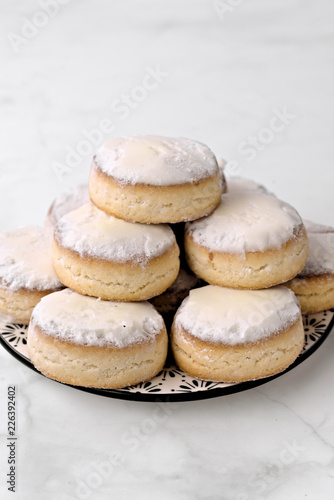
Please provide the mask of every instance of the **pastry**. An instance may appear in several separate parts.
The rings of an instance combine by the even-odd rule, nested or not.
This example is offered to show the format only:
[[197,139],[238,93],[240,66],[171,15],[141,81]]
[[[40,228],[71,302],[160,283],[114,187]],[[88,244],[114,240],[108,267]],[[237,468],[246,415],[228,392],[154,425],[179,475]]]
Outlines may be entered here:
[[33,309],[43,296],[63,288],[53,268],[51,254],[52,230],[35,226],[28,226],[0,234],[0,312],[7,321],[28,324]]
[[245,289],[260,289],[276,285],[292,279],[304,266],[307,260],[308,242],[305,228],[301,219],[296,210],[286,203],[274,197],[258,193],[244,192],[223,194],[218,208],[208,217],[186,224],[185,239],[185,247],[186,255],[189,266],[195,274],[210,284]]
[[228,383],[252,380],[270,376],[283,371],[295,360],[303,348],[304,340],[304,333],[300,308],[298,301],[292,291],[282,285],[265,290],[238,290],[210,285],[192,291],[182,304],[175,317],[172,328],[171,343],[176,364],[190,376],[202,379]]
[[218,206],[223,188],[216,158],[207,146],[196,141],[182,138],[169,138],[157,136],[138,136],[113,139],[103,144],[98,150],[92,164],[89,184],[91,200],[99,208],[109,214],[131,222],[154,223],[175,223],[192,220],[209,214]]
[[130,223],[106,214],[92,204],[88,203],[60,219],[56,225],[53,246],[53,262],[55,270],[61,282],[66,286],[82,294],[101,298],[107,300],[132,301],[142,301],[163,293],[175,280],[179,271],[179,251],[173,231],[166,225],[151,225],[135,223]]
[[145,302],[137,303],[124,303],[105,301],[81,295],[68,289],[51,294],[43,299],[34,310],[28,330],[28,346],[30,358],[35,367],[48,377],[64,383],[87,387],[115,389],[137,384],[153,377],[163,368],[166,359],[168,343],[166,329],[162,318],[150,303]]
[[309,252],[307,261],[305,266],[296,277],[291,280],[287,284],[296,295],[301,305],[301,309],[303,314],[317,313],[334,307],[334,228],[313,223],[309,221],[304,221],[309,239]]
[[229,193],[233,193],[245,191],[249,191],[256,192],[273,196],[276,196],[269,191],[266,187],[259,183],[258,183],[251,179],[238,176],[231,176],[226,178],[227,192]]
[[54,227],[60,218],[72,211],[80,207],[90,201],[89,190],[87,185],[79,185],[69,190],[62,194],[54,200],[49,209],[45,221],[45,226],[49,226]]

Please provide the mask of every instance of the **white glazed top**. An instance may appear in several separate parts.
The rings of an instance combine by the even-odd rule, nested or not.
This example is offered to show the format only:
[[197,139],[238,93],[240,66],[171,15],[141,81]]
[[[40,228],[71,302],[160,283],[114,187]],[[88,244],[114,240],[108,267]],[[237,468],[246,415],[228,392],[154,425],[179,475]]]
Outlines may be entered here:
[[296,210],[286,203],[274,197],[258,193],[240,192],[223,194],[218,208],[209,216],[186,224],[186,229],[191,235],[196,243],[214,251],[240,254],[245,256],[245,252],[262,251],[273,248],[280,248],[288,240],[292,238],[301,226],[302,222],[300,217]]
[[298,275],[297,278],[304,277],[304,278],[326,274],[334,274],[334,228],[314,223],[310,221],[303,221],[307,230],[309,242],[309,249],[308,258],[304,268]]
[[138,263],[145,264],[149,260],[166,252],[173,246],[176,240],[172,229],[167,225],[162,224],[152,225],[127,222],[106,214],[97,208],[91,202],[59,219],[55,229],[55,239],[64,247],[76,251],[83,257],[88,256],[116,262],[134,261]]
[[53,232],[51,228],[43,228],[35,226],[28,226],[6,232],[0,234],[0,276],[3,285],[14,291],[24,288],[29,290],[40,291],[58,289],[62,287],[52,266],[51,249],[51,244]]
[[156,136],[136,136],[132,137],[123,137],[115,138],[106,142],[98,150],[94,160],[101,171],[123,183],[140,184],[148,184],[158,186],[192,183],[214,175],[218,172],[217,160],[209,148],[200,142],[184,138],[171,138]]
[[70,212],[75,210],[86,203],[90,201],[89,189],[87,185],[81,185],[75,187],[70,190],[65,192],[55,199],[50,208],[45,222],[45,226],[54,226],[59,219]]
[[227,189],[227,193],[234,193],[244,191],[251,191],[266,194],[274,195],[268,191],[266,187],[250,179],[237,176],[226,177]]
[[284,286],[279,286],[263,290],[238,290],[209,285],[205,287],[192,290],[189,295],[183,302],[176,315],[175,326],[181,327],[195,337],[204,341],[233,345],[244,343],[252,343],[271,336],[291,326],[301,317],[300,306],[293,292]]
[[81,345],[94,346],[113,346],[121,348],[132,344],[151,341],[160,333],[164,326],[162,318],[150,303],[144,302],[128,303],[105,301],[91,297],[81,295],[69,289],[51,294],[43,298],[33,311],[32,320],[34,324],[39,326],[44,333],[59,339]]

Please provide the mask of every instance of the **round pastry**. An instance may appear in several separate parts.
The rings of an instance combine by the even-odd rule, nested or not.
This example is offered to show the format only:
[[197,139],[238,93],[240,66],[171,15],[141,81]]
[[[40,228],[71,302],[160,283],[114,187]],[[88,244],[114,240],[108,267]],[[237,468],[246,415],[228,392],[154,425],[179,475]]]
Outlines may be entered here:
[[249,191],[256,192],[273,196],[275,196],[273,193],[269,192],[267,188],[261,184],[258,183],[253,180],[247,178],[236,176],[226,177],[227,191],[229,193],[233,193],[245,191]]
[[56,225],[53,246],[53,262],[55,270],[61,282],[68,287],[82,294],[101,298],[106,300],[137,301],[145,300],[162,293],[171,285],[178,275],[179,267],[179,251],[173,231],[166,225],[151,225],[130,223],[106,214],[92,204],[88,203],[60,219]]
[[297,357],[303,348],[304,340],[304,333],[299,303],[294,294],[286,287],[280,286],[265,290],[237,290],[209,285],[192,291],[182,304],[175,317],[172,328],[171,344],[176,364],[189,375],[202,379],[230,383],[258,379],[279,373],[288,367]]
[[304,221],[309,240],[309,252],[307,261],[305,266],[298,275],[287,284],[296,295],[301,305],[301,309],[303,314],[317,313],[334,307],[334,228],[313,223],[309,221]]
[[148,380],[161,371],[166,360],[168,339],[165,326],[162,318],[150,303],[145,302],[139,303],[124,303],[104,301],[78,294],[66,288],[43,299],[34,310],[28,330],[28,346],[30,358],[35,367],[48,377],[64,383],[88,387],[103,388],[122,388]]
[[188,263],[193,272],[210,284],[243,289],[258,289],[270,287],[284,282],[292,278],[304,267],[307,258],[308,246],[306,231],[299,215],[296,210],[286,203],[268,195],[244,191],[237,193],[229,193],[222,195],[221,203],[214,213],[208,217],[186,224],[185,239],[185,250]]
[[215,156],[207,146],[196,141],[183,138],[170,138],[155,136],[136,136],[138,137],[115,138],[103,144],[98,150],[92,165],[89,184],[91,200],[99,208],[105,212],[128,221],[148,223],[174,223],[191,220],[210,214],[218,206],[222,190],[222,182]]
[[89,191],[88,186],[84,185],[80,185],[73,188],[57,197],[53,202],[49,209],[45,222],[45,226],[49,226],[54,227],[60,218],[69,213],[75,210],[90,201]]
[[0,234],[0,312],[7,321],[28,324],[33,310],[42,297],[63,287],[59,280],[53,268],[51,255],[52,229],[31,226],[27,226]]

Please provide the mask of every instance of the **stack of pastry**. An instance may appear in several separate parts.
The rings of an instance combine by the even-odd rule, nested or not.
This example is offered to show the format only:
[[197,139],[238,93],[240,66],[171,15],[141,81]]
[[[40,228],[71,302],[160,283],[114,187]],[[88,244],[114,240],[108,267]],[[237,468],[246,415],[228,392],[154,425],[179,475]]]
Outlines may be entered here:
[[[90,387],[121,388],[147,380],[161,371],[166,359],[168,339],[164,318],[169,326],[174,316],[171,332],[171,345],[177,365],[192,376],[224,382],[235,382],[265,377],[282,371],[294,361],[302,349],[304,336],[299,302],[292,290],[299,285],[308,254],[308,239],[304,225],[296,210],[251,181],[235,178],[226,181],[214,155],[205,145],[192,140],[145,136],[112,139],[100,147],[93,160],[88,188],[81,187],[64,195],[51,206],[45,224],[54,228],[51,266],[50,227],[38,230],[49,237],[42,251],[43,259],[26,258],[24,254],[32,255],[34,251],[29,239],[16,244],[15,251],[8,232],[2,236],[7,243],[0,255],[0,312],[10,314],[14,320],[27,321],[35,304],[28,331],[28,346],[32,362],[44,375],[62,382]],[[28,307],[22,307],[21,293],[30,293]],[[331,288],[327,272],[326,283]],[[326,296],[332,298],[330,289]]]
[[227,193],[222,195],[221,203],[211,216],[187,224],[185,232],[185,250],[188,262],[193,271],[210,285],[198,290],[193,290],[178,310],[173,323],[171,343],[177,364],[190,375],[205,379],[229,382],[238,382],[265,377],[282,371],[294,361],[303,347],[304,337],[301,314],[318,312],[334,307],[334,229],[305,221],[305,226],[296,210],[289,205],[279,200],[262,186],[248,180],[234,178],[227,182]]
[[172,345],[176,361],[182,369],[193,376],[213,380],[231,382],[260,378],[282,371],[294,361],[303,347],[304,335],[299,303],[294,295],[283,283],[293,278],[305,266],[308,250],[308,240],[302,220],[294,208],[274,197],[251,190],[234,190],[222,195],[220,206],[209,216],[187,224],[185,232],[185,249],[189,265],[193,271],[211,285],[192,291],[177,312],[172,329]]
[[40,371],[49,377],[64,382],[79,385],[109,388],[125,387],[151,378],[163,368],[167,357],[168,337],[163,318],[147,300],[158,297],[156,305],[166,318],[170,312],[166,304],[172,296],[173,309],[180,303],[180,299],[175,300],[175,291],[183,298],[189,289],[200,280],[180,268],[179,249],[174,232],[167,223],[176,225],[208,215],[219,205],[223,183],[214,155],[206,146],[196,141],[149,136],[114,139],[103,145],[94,157],[89,184],[91,202],[85,203],[86,192],[84,188],[68,194],[54,202],[48,213],[47,225],[54,224],[54,236],[52,246],[52,261],[57,276],[66,289],[41,301],[34,310],[28,331],[28,344],[31,360]]

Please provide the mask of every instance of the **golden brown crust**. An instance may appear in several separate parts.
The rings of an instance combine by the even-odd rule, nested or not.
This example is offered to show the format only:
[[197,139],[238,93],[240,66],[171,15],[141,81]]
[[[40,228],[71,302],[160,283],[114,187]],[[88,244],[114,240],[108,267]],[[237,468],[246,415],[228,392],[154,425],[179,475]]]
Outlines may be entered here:
[[194,183],[165,186],[157,186],[142,184],[123,184],[100,170],[94,161],[91,168],[89,185],[91,201],[100,209],[108,214],[130,222],[155,223],[175,223],[194,220],[212,213],[215,208],[219,205],[222,192],[222,181],[219,171],[215,175]]
[[297,277],[286,283],[286,284],[296,295],[300,303],[302,312],[304,314],[310,314],[320,312],[334,307],[334,275],[328,273],[323,275],[306,277],[303,278]]
[[173,283],[179,273],[179,248],[175,242],[170,250],[159,256],[152,259],[144,266],[130,261],[125,263],[119,262],[114,262],[88,257],[83,258],[75,251],[65,248],[54,238],[52,245],[52,255],[54,268],[59,279],[64,285],[81,294],[97,297],[105,300],[132,301],[139,301],[146,300],[162,293]]
[[80,345],[57,339],[47,334],[31,321],[28,331],[28,346],[30,358],[35,367],[47,377],[64,383],[86,387],[117,389],[125,387],[149,380],[160,372],[166,362],[168,340],[165,326],[161,331],[152,341],[128,346],[123,348],[111,347],[96,347]]
[[196,275],[213,285],[224,286],[239,289],[262,289],[286,282],[295,276],[305,265],[308,252],[308,241],[305,227],[301,226],[299,233],[293,238],[289,240],[279,249],[271,249],[261,252],[247,252],[245,256],[236,254],[213,251],[196,243],[190,233],[186,231],[185,236],[185,246],[186,258],[189,266]]
[[51,290],[41,291],[31,290],[24,288],[14,291],[3,285],[0,278],[0,313],[10,317],[13,322],[24,324],[28,324],[33,310],[43,297],[58,290]]
[[172,328],[171,343],[176,363],[181,369],[191,376],[202,379],[228,383],[248,381],[266,377],[283,371],[295,360],[303,348],[304,340],[304,332],[301,316],[292,326],[268,338],[255,343],[249,343],[234,345],[217,344],[204,341],[195,337],[189,332],[182,328],[176,327],[174,322]]

